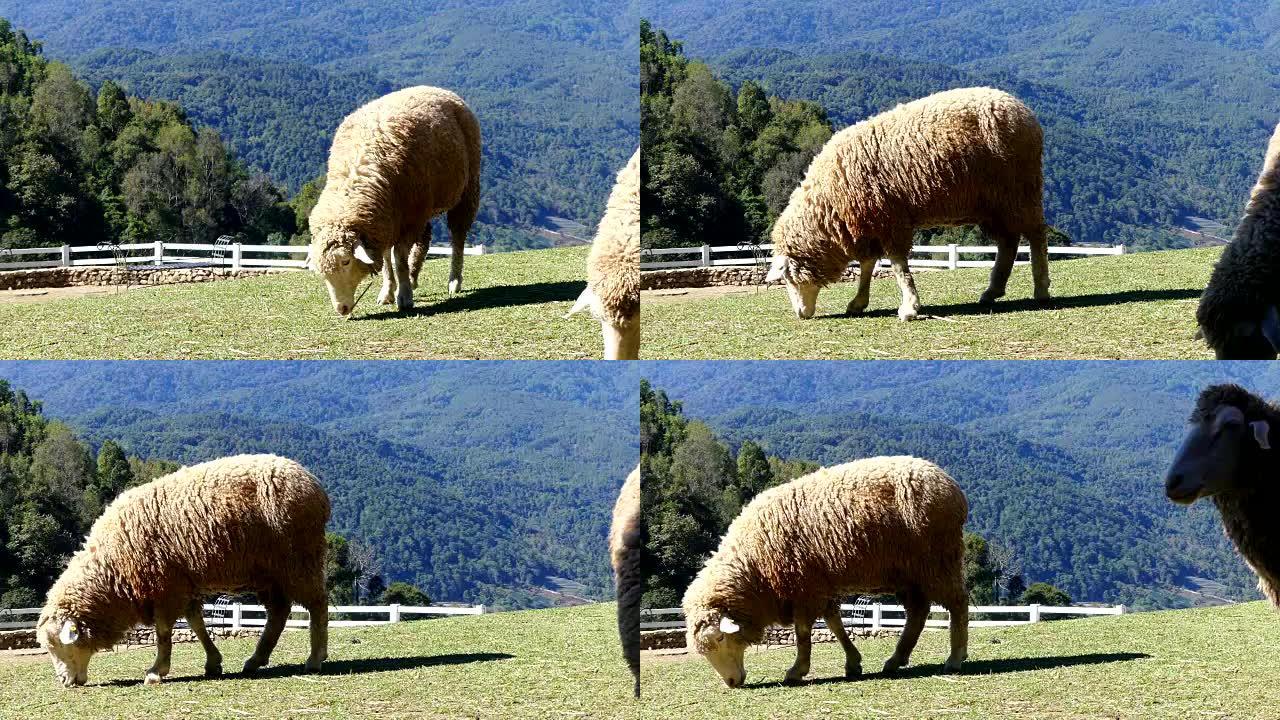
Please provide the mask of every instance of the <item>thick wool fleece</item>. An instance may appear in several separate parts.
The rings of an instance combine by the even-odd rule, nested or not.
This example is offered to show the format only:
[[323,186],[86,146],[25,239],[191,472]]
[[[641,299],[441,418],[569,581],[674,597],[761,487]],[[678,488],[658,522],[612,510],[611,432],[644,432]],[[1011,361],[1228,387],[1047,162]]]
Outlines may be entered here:
[[[465,236],[479,208],[481,157],[481,134],[478,121],[464,101],[453,92],[433,87],[413,87],[394,92],[361,107],[345,119],[336,132],[330,152],[326,185],[310,217],[313,241],[311,254],[324,274],[335,271],[333,251],[340,248],[352,252],[356,239],[363,239],[370,255],[379,262],[387,250],[408,238],[429,238],[429,220],[448,210],[449,224],[455,245],[462,245],[457,229]],[[423,252],[415,244],[414,275],[420,265]]]
[[640,155],[638,149],[617,178],[590,252],[587,268],[589,288],[595,297],[592,307],[593,314],[615,327],[622,327],[639,322],[640,304],[639,286],[640,282],[639,257],[640,251]]
[[1278,125],[1268,146],[1263,169],[1253,189],[1245,210],[1245,214],[1234,235],[1233,241],[1226,246],[1214,269],[1197,309],[1197,321],[1208,345],[1220,353],[1231,342],[1239,322],[1260,323],[1267,308],[1280,306],[1280,125]]
[[940,601],[966,602],[963,575],[963,528],[969,507],[957,483],[933,463],[912,457],[879,457],[827,468],[762,493],[748,504],[730,526],[719,547],[684,594],[683,605],[690,637],[694,637],[714,613],[732,618],[740,626],[743,640],[757,644],[770,624],[791,624],[794,616],[809,618],[820,616],[831,600],[853,593],[871,594],[900,592],[909,587]]
[[269,455],[245,455],[225,458],[185,468],[119,495],[95,522],[85,542],[50,591],[38,625],[75,619],[95,650],[111,648],[132,626],[153,623],[157,612],[169,618],[183,617],[191,601],[205,595],[280,588],[285,595],[303,603],[324,597],[325,526],[330,515],[329,499],[313,475],[295,461]]
[[640,602],[643,591],[643,580],[641,572],[641,552],[644,543],[640,511],[640,472],[638,467],[627,477],[614,508],[609,543],[612,564],[616,579],[618,629],[624,656],[635,679],[635,693],[639,695],[640,645]]
[[[1244,488],[1214,494],[1211,498],[1219,511],[1226,534],[1259,579],[1258,588],[1275,606],[1280,607],[1280,530],[1275,521],[1280,505],[1280,485],[1277,481],[1276,462],[1271,456],[1280,449],[1263,451],[1250,441],[1239,458],[1236,471],[1238,482]],[[1246,423],[1266,419],[1274,439],[1273,447],[1280,448],[1280,407],[1265,401],[1240,386],[1227,384],[1210,387],[1201,392],[1190,420],[1193,424],[1211,423],[1222,405],[1233,405],[1243,412]]]
[[987,232],[1042,241],[1044,234],[1042,157],[1044,136],[1033,112],[1011,95],[991,88],[970,88],[943,92],[902,105],[835,133],[812,162],[801,185],[794,192],[773,230],[774,254],[792,258],[795,280],[824,286],[838,280],[851,260],[868,261],[897,255],[906,257],[916,228],[980,223]]

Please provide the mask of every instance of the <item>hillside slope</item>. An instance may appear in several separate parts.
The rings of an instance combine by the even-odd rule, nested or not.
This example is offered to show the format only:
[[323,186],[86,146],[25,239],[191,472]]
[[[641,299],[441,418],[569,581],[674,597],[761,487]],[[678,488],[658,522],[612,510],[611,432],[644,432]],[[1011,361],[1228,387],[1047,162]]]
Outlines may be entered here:
[[662,696],[679,700],[642,705],[640,718],[669,718],[676,704],[680,717],[695,720],[729,717],[744,718],[815,717],[838,711],[842,716],[926,720],[956,718],[991,720],[1083,718],[1116,718],[1122,720],[1170,720],[1201,716],[1264,720],[1273,717],[1280,700],[1280,678],[1274,662],[1274,649],[1280,641],[1280,624],[1271,608],[1254,603],[1230,607],[1051,622],[1005,629],[974,629],[970,633],[969,657],[960,676],[938,674],[946,652],[946,633],[926,631],[913,656],[913,665],[894,677],[882,677],[877,669],[892,652],[894,636],[858,642],[868,675],[858,682],[842,680],[843,657],[835,643],[814,645],[811,681],[799,687],[781,686],[780,681],[794,658],[793,648],[784,647],[747,653],[747,686],[737,690],[727,690],[705,660],[689,655],[644,657],[642,682],[645,688],[662,688]]

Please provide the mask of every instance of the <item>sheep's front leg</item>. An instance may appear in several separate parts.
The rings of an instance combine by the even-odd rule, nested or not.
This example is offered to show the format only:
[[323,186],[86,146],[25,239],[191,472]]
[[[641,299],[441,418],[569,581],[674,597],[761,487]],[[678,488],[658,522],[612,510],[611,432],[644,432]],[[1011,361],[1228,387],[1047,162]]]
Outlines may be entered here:
[[196,602],[188,612],[187,617],[188,623],[200,642],[206,654],[205,675],[211,678],[220,677],[222,673],[222,656],[214,644],[207,630],[202,616],[203,608],[201,603]]
[[919,313],[920,305],[913,277],[910,271],[906,254],[890,258],[892,265],[901,294],[901,302],[898,314],[901,321],[910,321],[916,319]]
[[382,284],[378,299],[379,304],[386,305],[390,305],[394,303],[396,298],[396,283],[394,277],[392,257],[392,252],[389,248],[384,255],[383,260],[382,273]]
[[172,644],[172,632],[173,620],[157,616],[155,623],[157,656],[154,664],[147,672],[144,682],[147,685],[159,684],[163,678],[170,672]]
[[414,304],[413,291],[413,284],[409,264],[410,245],[398,244],[392,248],[393,271],[396,287],[395,294],[397,309],[403,312],[411,310]]
[[811,661],[811,630],[812,622],[809,618],[802,619],[797,617],[794,624],[795,629],[797,656],[795,662],[785,675],[784,682],[789,684],[798,683],[809,673]]
[[869,296],[871,283],[878,260],[861,260],[860,265],[857,293],[848,306],[846,312],[850,315],[856,315],[865,311],[869,304]]
[[846,656],[845,665],[845,678],[851,678],[859,677],[862,673],[860,652],[855,647],[844,626],[838,602],[828,608],[824,618],[828,627],[839,642],[844,650]]
[[930,609],[930,601],[917,589],[911,589],[898,594],[906,615],[904,628],[893,654],[885,663],[883,669],[884,673],[890,673],[909,664],[911,654],[926,623]]

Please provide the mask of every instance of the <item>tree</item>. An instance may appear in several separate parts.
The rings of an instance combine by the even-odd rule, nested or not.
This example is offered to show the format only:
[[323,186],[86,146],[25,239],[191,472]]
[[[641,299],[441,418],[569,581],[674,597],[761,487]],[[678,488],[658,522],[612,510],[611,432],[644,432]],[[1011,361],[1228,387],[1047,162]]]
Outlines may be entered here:
[[966,532],[964,536],[964,575],[971,602],[976,605],[989,605],[995,602],[998,573],[991,560],[987,541],[979,534]]
[[428,606],[432,603],[430,597],[424,592],[412,584],[400,581],[394,581],[388,585],[379,598],[379,604],[384,605],[395,604],[413,606]]
[[96,475],[86,489],[84,502],[86,519],[91,522],[125,489],[133,485],[135,481],[129,461],[119,444],[107,439],[101,446],[97,459]]
[[337,605],[348,605],[354,602],[355,587],[360,574],[359,570],[353,563],[350,546],[346,538],[336,533],[326,533],[325,583],[330,603]]
[[774,484],[774,478],[768,459],[760,446],[748,439],[740,447],[737,462],[738,485],[740,492],[740,501],[744,504],[761,492]]
[[1070,596],[1064,591],[1048,583],[1042,582],[1034,582],[1021,594],[1020,604],[1027,605],[1036,604],[1050,606],[1069,606],[1072,602]]

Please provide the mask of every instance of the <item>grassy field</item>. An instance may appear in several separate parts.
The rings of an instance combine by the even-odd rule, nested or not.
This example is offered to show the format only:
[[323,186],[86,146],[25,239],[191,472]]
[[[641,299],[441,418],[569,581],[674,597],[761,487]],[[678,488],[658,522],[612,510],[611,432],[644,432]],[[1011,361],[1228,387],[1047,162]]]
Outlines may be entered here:
[[729,691],[704,659],[687,655],[643,660],[642,684],[647,697],[639,717],[644,718],[838,718],[1092,719],[1099,718],[1147,720],[1196,718],[1275,719],[1280,711],[1280,617],[1262,602],[1218,608],[1051,622],[1005,629],[975,629],[971,634],[968,660],[961,675],[940,675],[947,640],[943,632],[926,632],[913,656],[913,665],[892,678],[879,675],[879,665],[892,653],[892,637],[858,642],[868,674],[856,682],[842,679],[843,656],[836,644],[815,645],[809,683],[795,688],[779,685],[795,654],[792,648],[748,652],[746,687]]
[[705,299],[653,298],[647,293],[644,304],[642,357],[696,359],[724,358],[751,359],[903,358],[908,359],[1212,359],[1213,355],[1202,342],[1195,340],[1195,307],[1221,249],[1148,253],[1051,262],[1053,301],[1043,309],[1031,297],[1030,267],[1017,266],[1009,284],[1009,294],[989,309],[976,303],[987,283],[988,269],[915,273],[923,314],[934,317],[904,324],[896,318],[899,293],[892,277],[873,280],[870,309],[861,317],[842,316],[856,289],[853,282],[827,288],[819,295],[817,313],[812,320],[797,320],[782,288]]
[[109,296],[71,298],[32,303],[0,303],[0,357],[58,359],[105,358],[121,359],[356,358],[385,359],[588,359],[602,356],[599,324],[586,313],[562,319],[584,287],[586,247],[468,257],[464,273],[465,291],[454,298],[445,295],[447,261],[433,260],[425,266],[414,310],[406,315],[376,303],[377,286],[367,292],[350,321],[333,312],[321,277],[305,271],[258,278],[136,289]]
[[[322,675],[301,674],[307,651],[306,632],[286,632],[273,658],[273,665],[250,679],[233,673],[218,680],[203,679],[203,653],[197,644],[175,645],[173,673],[159,686],[147,687],[140,682],[153,657],[151,649],[98,655],[89,666],[89,685],[66,691],[56,684],[50,663],[43,657],[0,659],[0,718],[74,719],[101,718],[450,718],[593,718],[605,719],[635,718],[636,701],[631,696],[632,680],[619,656],[613,603],[571,609],[495,614],[477,617],[425,621],[365,629],[331,631],[330,658]],[[251,640],[219,641],[226,671],[234,670],[253,651]]]

